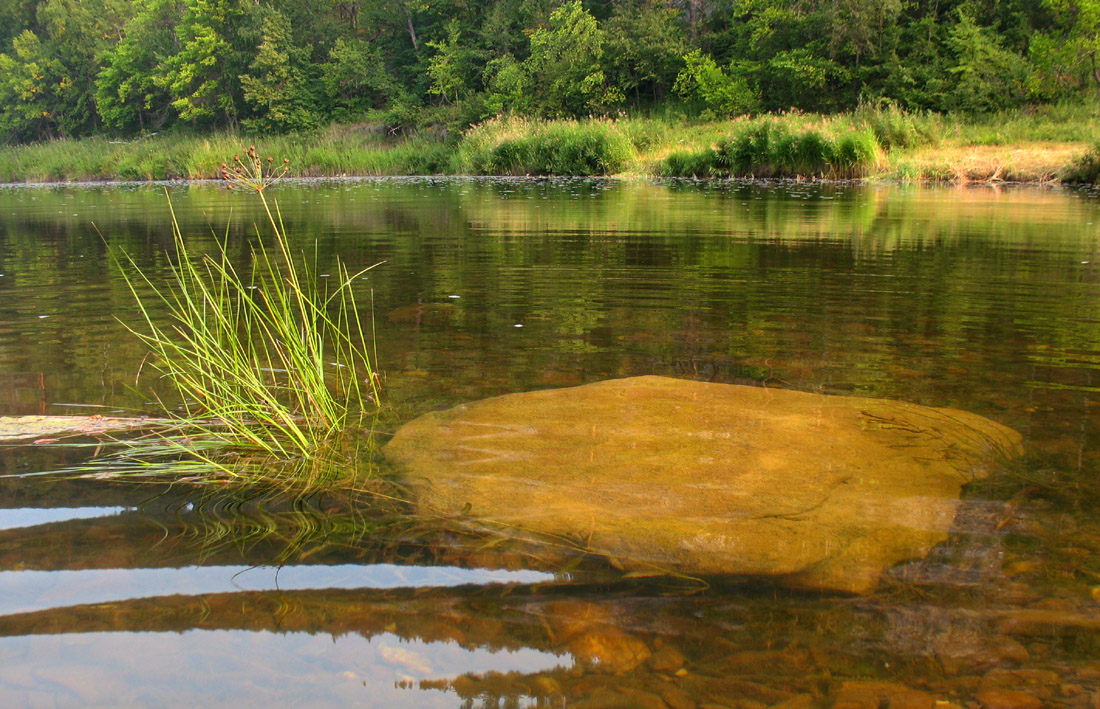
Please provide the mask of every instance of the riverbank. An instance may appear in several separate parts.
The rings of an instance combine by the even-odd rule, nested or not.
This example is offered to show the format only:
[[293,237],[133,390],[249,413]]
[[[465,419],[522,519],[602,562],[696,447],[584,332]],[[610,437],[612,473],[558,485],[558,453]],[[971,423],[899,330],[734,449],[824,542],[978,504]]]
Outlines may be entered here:
[[909,114],[893,108],[865,109],[833,116],[793,113],[718,121],[698,121],[657,118],[590,119],[582,121],[542,121],[514,118],[494,119],[456,136],[444,129],[426,129],[414,135],[393,135],[374,124],[338,124],[307,133],[259,138],[227,131],[204,134],[155,135],[127,141],[97,138],[0,147],[0,182],[26,182],[205,179],[218,177],[221,165],[250,142],[262,142],[263,152],[289,161],[291,177],[459,174],[510,175],[543,174],[649,176],[730,176],[879,179],[905,181],[967,182],[971,181],[1043,183],[1067,179],[1096,182],[1097,170],[1084,157],[1100,140],[1100,107],[1062,104],[966,121],[935,114]]

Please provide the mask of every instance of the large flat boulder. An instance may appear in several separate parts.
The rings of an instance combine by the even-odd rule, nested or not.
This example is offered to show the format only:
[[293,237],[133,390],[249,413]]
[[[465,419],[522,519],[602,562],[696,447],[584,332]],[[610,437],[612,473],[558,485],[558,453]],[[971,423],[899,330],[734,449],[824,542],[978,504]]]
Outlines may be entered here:
[[972,413],[878,399],[845,397],[647,376],[607,381],[571,388],[506,395],[423,416],[400,428],[383,454],[399,468],[423,512],[452,513],[464,510],[475,519],[524,533],[571,539],[633,571],[667,570],[690,575],[767,575],[796,587],[863,593],[873,589],[885,568],[921,556],[948,536],[962,485],[986,473],[990,465],[1018,453],[1021,437],[1011,429]]

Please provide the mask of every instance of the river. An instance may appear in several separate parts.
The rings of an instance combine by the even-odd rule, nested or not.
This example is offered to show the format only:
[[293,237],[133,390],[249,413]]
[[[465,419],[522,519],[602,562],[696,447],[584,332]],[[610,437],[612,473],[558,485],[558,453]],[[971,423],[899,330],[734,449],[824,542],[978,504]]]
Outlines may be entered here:
[[[505,555],[493,570],[471,564],[459,538],[383,523],[345,498],[314,500],[303,508],[174,487],[38,475],[91,456],[86,448],[0,446],[0,702],[7,706],[324,706],[523,707],[1100,706],[1100,347],[1100,198],[1093,192],[1057,188],[730,182],[406,178],[282,182],[271,188],[294,246],[314,257],[322,278],[342,261],[353,271],[377,264],[356,286],[363,318],[371,318],[393,426],[426,412],[495,395],[649,374],[831,394],[880,397],[975,412],[1023,433],[1026,456],[966,490],[950,539],[928,557],[892,568],[876,593],[861,597],[792,591],[764,581],[707,578],[705,585],[626,577],[609,568],[553,573]],[[0,187],[0,414],[129,414],[152,411],[144,346],[123,328],[139,316],[110,248],[123,250],[154,277],[169,266],[172,240],[168,198],[193,249],[212,251],[223,241],[241,264],[264,231],[259,203],[215,184]]]

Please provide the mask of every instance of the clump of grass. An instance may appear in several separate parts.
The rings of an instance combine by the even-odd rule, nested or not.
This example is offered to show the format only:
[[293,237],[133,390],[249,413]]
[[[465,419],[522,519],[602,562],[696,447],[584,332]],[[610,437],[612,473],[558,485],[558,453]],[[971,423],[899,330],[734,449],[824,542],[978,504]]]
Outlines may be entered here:
[[473,129],[467,136],[454,166],[456,172],[471,172],[488,175],[554,175],[587,176],[616,174],[625,169],[634,158],[634,147],[629,137],[611,121],[558,121],[542,123],[511,119],[490,121]]
[[734,123],[734,132],[718,141],[716,147],[692,153],[678,152],[667,156],[660,167],[664,175],[701,176],[705,175],[766,178],[788,177],[844,179],[864,176],[879,167],[881,149],[870,129],[856,129],[846,125],[824,123],[813,124],[797,116],[786,120],[764,120]]
[[891,150],[899,148],[910,148],[937,143],[942,138],[943,132],[942,117],[934,114],[909,112],[890,102],[861,103],[851,115],[851,121],[854,126],[866,128],[872,132],[879,145],[885,150]]
[[123,324],[151,348],[153,366],[163,377],[183,408],[171,411],[177,422],[172,435],[163,435],[128,448],[123,454],[131,463],[118,469],[152,475],[164,471],[184,473],[189,480],[204,482],[212,478],[294,485],[318,483],[327,462],[357,459],[362,417],[378,409],[378,384],[352,286],[362,272],[352,274],[340,263],[326,291],[308,260],[291,253],[277,205],[269,205],[263,190],[287,171],[286,164],[262,159],[253,147],[220,170],[229,187],[257,193],[267,215],[271,243],[265,246],[261,234],[248,271],[239,271],[228,258],[226,246],[211,254],[192,254],[173,214],[174,260],[165,285],[154,283],[127,254],[117,258],[142,316],[140,327]]
[[1079,157],[1067,168],[1062,176],[1062,181],[1074,183],[1088,183],[1095,184],[1100,183],[1100,142],[1096,142],[1083,154]]
[[677,151],[668,155],[660,165],[661,176],[670,177],[701,178],[715,176],[717,161],[717,153],[712,148],[706,148],[700,151]]

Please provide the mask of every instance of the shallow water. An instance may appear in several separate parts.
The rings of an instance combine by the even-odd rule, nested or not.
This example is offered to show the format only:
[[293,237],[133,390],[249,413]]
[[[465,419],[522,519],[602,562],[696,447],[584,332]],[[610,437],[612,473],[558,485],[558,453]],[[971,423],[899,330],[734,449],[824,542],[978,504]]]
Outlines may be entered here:
[[[768,706],[790,700],[810,705],[1038,700],[1048,705],[1098,706],[1100,696],[1100,522],[1097,518],[1100,329],[1100,198],[1070,190],[735,183],[399,179],[285,183],[273,189],[293,240],[330,272],[338,256],[353,270],[384,261],[361,281],[361,302],[374,302],[379,358],[398,419],[485,396],[647,374],[890,398],[977,412],[1023,433],[1028,457],[968,490],[950,541],[925,560],[895,568],[878,593],[864,598],[795,593],[770,584],[708,578],[710,585],[624,578],[598,565],[550,576],[517,554],[480,554],[500,569],[478,569],[464,539],[364,518],[353,502],[318,500],[305,512],[171,490],[26,475],[81,460],[84,449],[0,448],[0,479],[0,697],[5,705],[360,704],[374,706]],[[164,268],[171,239],[166,201],[159,186],[0,188],[0,414],[114,413],[148,410],[142,347],[119,326],[137,314],[104,242],[125,249],[146,269]],[[253,199],[212,185],[167,186],[183,231],[204,249],[225,237],[232,252],[244,260],[262,215]]]

